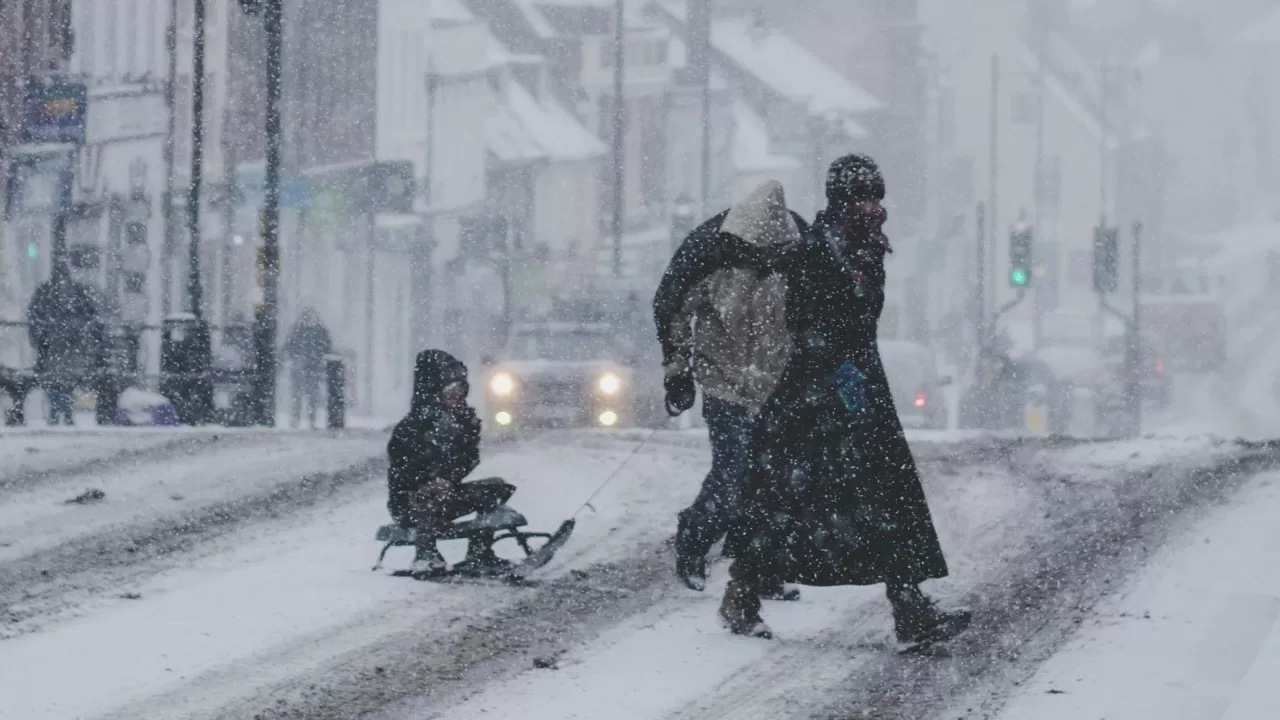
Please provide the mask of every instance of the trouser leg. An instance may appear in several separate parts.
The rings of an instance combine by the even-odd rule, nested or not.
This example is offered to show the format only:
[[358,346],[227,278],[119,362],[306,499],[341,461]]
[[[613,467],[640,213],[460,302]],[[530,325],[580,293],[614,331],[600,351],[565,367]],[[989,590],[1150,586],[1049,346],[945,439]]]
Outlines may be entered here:
[[677,538],[681,554],[701,558],[706,556],[712,546],[723,537],[733,516],[736,512],[746,471],[750,428],[750,413],[746,407],[706,396],[703,407],[703,415],[708,427],[712,454],[712,467],[704,481],[700,492],[691,505],[680,513]]
[[725,593],[719,611],[720,618],[734,634],[747,635],[765,638],[771,637],[771,631],[761,618],[761,601],[758,590],[764,577],[768,575],[767,570],[749,559],[735,558],[730,567],[730,579],[726,586]]

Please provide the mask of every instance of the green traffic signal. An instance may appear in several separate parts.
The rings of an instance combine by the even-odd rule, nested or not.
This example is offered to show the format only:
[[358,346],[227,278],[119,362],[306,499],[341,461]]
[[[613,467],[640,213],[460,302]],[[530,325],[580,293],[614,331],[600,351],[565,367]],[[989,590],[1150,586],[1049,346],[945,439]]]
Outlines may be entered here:
[[1009,271],[1008,280],[1010,286],[1019,289],[1025,288],[1030,285],[1033,250],[1033,234],[1029,227],[1021,226],[1016,226],[1010,237],[1009,254]]
[[38,258],[39,252],[38,244],[35,242],[29,242],[27,246],[27,255],[29,259],[34,260]]

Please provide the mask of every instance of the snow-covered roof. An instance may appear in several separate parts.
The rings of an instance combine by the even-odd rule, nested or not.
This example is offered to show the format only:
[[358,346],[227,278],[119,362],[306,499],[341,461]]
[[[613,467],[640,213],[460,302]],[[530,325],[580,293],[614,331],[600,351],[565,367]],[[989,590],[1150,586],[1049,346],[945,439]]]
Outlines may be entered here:
[[[716,51],[781,95],[807,108],[809,112],[818,115],[831,113],[862,114],[877,110],[883,106],[881,102],[791,38],[773,28],[756,29],[751,16],[744,14],[713,19],[710,41]],[[660,5],[662,11],[681,24],[687,22],[687,8],[685,2],[665,2]]]
[[1253,23],[1237,34],[1236,40],[1240,42],[1262,44],[1280,44],[1280,7],[1277,7],[1258,21]]
[[493,114],[485,121],[485,137],[488,150],[501,161],[510,163],[531,162],[546,159],[546,155],[537,142],[525,128],[513,109],[507,103],[500,103]]
[[[1090,111],[1061,80],[1054,72],[1047,71],[1043,73],[1045,90],[1067,110],[1088,133],[1099,139],[1103,136],[1103,127],[1099,118]],[[1038,74],[1041,60],[1038,55],[1027,45],[1019,43],[1020,58],[1026,65],[1029,72]],[[1106,141],[1109,149],[1115,149],[1119,146],[1114,134],[1108,132]]]
[[[687,46],[679,36],[670,37],[668,45],[668,61],[671,68],[676,69],[682,69],[687,66],[688,58]],[[719,68],[713,67],[711,71],[711,85],[713,90],[723,90],[729,87],[728,81],[724,74]]]
[[606,149],[602,141],[593,134],[573,115],[556,101],[549,98],[540,101],[519,83],[511,83],[507,103],[516,114],[525,128],[547,154],[555,159],[563,160],[586,159],[604,154]]
[[430,17],[434,21],[449,21],[463,23],[475,22],[476,16],[459,0],[429,0]]
[[547,39],[554,38],[557,33],[545,16],[539,12],[532,0],[512,0],[513,4],[520,12],[529,26],[540,38]]
[[501,160],[508,162],[525,162],[546,159],[561,161],[581,160],[599,156],[606,152],[605,145],[574,116],[554,99],[548,98],[540,100],[518,82],[512,80],[506,84],[505,97],[501,98],[496,111],[486,122],[485,132],[488,149]]
[[735,100],[733,109],[735,129],[733,152],[734,167],[740,171],[769,171],[798,169],[801,164],[795,157],[774,154],[771,150],[768,130],[765,121],[744,102],[740,100]]

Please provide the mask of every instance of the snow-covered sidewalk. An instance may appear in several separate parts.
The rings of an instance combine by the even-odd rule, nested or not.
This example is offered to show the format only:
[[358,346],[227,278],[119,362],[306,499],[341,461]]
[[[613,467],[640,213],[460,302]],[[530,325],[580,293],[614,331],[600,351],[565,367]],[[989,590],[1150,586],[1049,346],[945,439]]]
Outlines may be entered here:
[[1280,474],[1260,475],[1230,506],[1217,511],[1168,548],[1121,594],[1104,603],[1070,643],[1050,660],[1009,701],[999,718],[1006,720],[1079,720],[1087,718],[1130,720],[1256,720],[1280,716],[1280,589],[1280,533],[1276,533],[1276,518],[1280,516]]

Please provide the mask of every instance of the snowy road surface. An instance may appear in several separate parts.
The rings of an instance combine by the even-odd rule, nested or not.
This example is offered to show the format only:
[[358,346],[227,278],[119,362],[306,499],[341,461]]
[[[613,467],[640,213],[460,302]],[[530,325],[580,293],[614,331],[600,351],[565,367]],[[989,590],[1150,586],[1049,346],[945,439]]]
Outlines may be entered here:
[[1275,717],[1280,713],[1280,610],[1280,574],[1269,568],[1280,554],[1280,533],[1276,533],[1276,518],[1280,516],[1280,475],[1265,474],[1255,478],[1233,502],[1210,515],[1171,545],[1124,591],[1100,605],[1069,644],[1020,687],[999,718],[1050,720],[1113,717],[1129,720],[1163,720],[1170,718],[1239,720]]
[[[1174,408],[1148,420],[1148,437],[1122,442],[985,438],[974,433],[910,433],[952,576],[926,586],[942,603],[974,610],[975,626],[936,657],[907,657],[892,652],[890,613],[879,588],[806,588],[800,603],[766,604],[765,615],[779,637],[771,643],[731,637],[714,620],[726,566],[716,563],[707,593],[688,592],[673,579],[670,538],[675,512],[693,497],[709,463],[705,431],[646,433],[555,432],[488,448],[477,476],[505,476],[520,487],[512,502],[537,529],[557,526],[617,469],[615,480],[581,513],[574,537],[532,588],[420,583],[369,571],[377,552],[372,532],[385,521],[385,432],[33,431],[0,434],[0,719],[428,720],[515,717],[531,720],[731,720],[872,717],[882,720],[1248,719],[1280,716],[1273,678],[1280,669],[1280,575],[1271,569],[1280,541],[1272,520],[1280,510],[1280,447],[1217,438],[1280,436],[1280,316],[1244,293],[1233,301],[1231,366],[1217,377],[1180,378]],[[390,553],[388,568],[407,566],[410,549]],[[67,502],[89,490],[101,490],[102,499]]]
[[[676,511],[694,495],[707,465],[705,433],[658,433],[634,455],[580,519],[574,538],[533,588],[418,583],[368,571],[378,549],[371,532],[385,520],[381,432],[140,435],[113,443],[65,434],[65,453],[44,433],[0,437],[0,454],[12,459],[0,476],[0,718],[405,718],[799,718],[882,706],[885,717],[924,718],[948,709],[943,698],[972,694],[977,706],[995,707],[1007,693],[1008,674],[997,655],[1015,647],[1039,659],[1019,665],[1028,675],[1068,638],[1079,608],[1103,600],[1198,509],[1265,470],[1271,451],[1205,436],[1152,438],[1122,443],[961,439],[914,442],[953,576],[930,587],[943,602],[972,606],[980,617],[968,643],[956,643],[956,657],[905,660],[891,652],[888,611],[876,588],[806,589],[802,602],[765,608],[780,639],[770,644],[725,635],[713,618],[725,567],[717,563],[707,594],[691,593],[674,582],[668,538]],[[537,526],[550,528],[573,512],[636,449],[644,434],[567,433],[492,448],[477,474],[510,477],[520,488],[512,503]],[[106,493],[100,502],[65,503],[91,486]],[[388,556],[389,567],[408,564],[409,549]],[[902,701],[904,683],[921,691]]]

